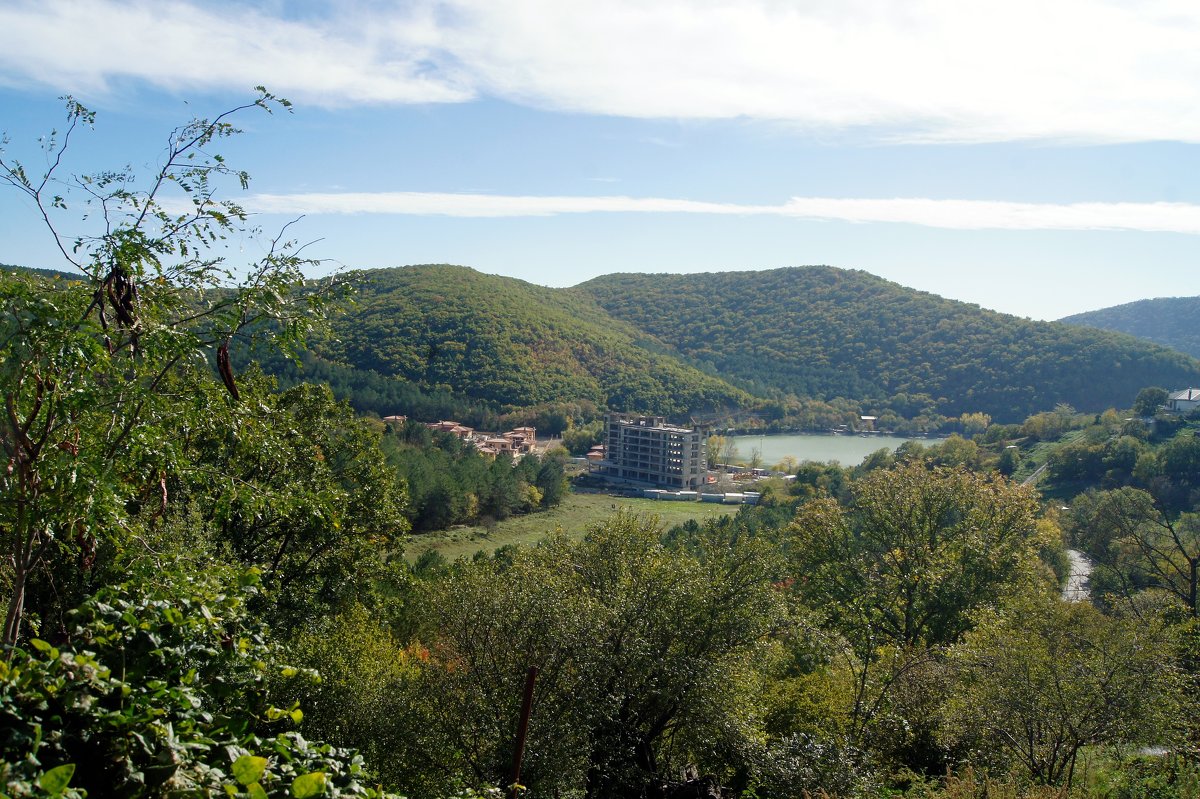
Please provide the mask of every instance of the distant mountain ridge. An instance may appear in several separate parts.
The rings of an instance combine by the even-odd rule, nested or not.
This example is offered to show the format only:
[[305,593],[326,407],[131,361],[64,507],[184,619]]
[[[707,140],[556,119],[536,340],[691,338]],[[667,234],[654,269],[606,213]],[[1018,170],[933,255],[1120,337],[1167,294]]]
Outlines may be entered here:
[[264,355],[263,366],[289,384],[302,380],[326,380],[361,410],[429,416],[448,413],[479,420],[512,411],[566,404],[587,408],[718,419],[735,410],[779,426],[815,428],[856,420],[859,413],[914,420],[913,429],[937,429],[948,418],[980,410],[999,422],[1015,422],[1064,402],[1088,413],[1129,406],[1141,387],[1200,385],[1200,360],[1127,334],[1055,322],[1035,322],[913,290],[860,271],[821,266],[704,274],[610,274],[564,290],[544,287],[459,266],[427,265],[352,272],[347,276],[357,290],[356,302],[334,321],[334,338],[314,343],[301,369]]
[[334,324],[338,342],[319,348],[324,358],[387,375],[401,377],[427,387],[448,390],[498,406],[527,406],[550,402],[588,400],[598,406],[675,415],[743,406],[753,402],[748,393],[679,360],[666,346],[627,323],[613,318],[586,296],[450,265],[426,265],[351,273],[358,292],[356,306]]
[[1200,358],[1200,297],[1174,297],[1143,300],[1065,317],[1059,321],[1069,324],[1086,326],[1125,333],[1172,348],[1196,358]]
[[573,289],[590,297],[609,313],[662,340],[683,356],[761,396],[783,391],[825,399],[838,396],[880,400],[905,417],[929,409],[948,416],[983,410],[999,421],[1014,421],[1064,402],[1086,412],[1128,406],[1141,386],[1195,384],[1200,378],[1200,360],[1118,333],[1023,319],[906,288],[861,271],[815,266],[761,271],[677,275],[615,274],[589,280]]

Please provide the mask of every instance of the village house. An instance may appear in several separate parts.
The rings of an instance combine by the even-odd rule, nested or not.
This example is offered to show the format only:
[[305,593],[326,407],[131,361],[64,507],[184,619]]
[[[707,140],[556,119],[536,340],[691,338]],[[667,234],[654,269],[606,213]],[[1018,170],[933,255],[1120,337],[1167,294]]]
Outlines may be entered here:
[[1170,393],[1167,400],[1167,406],[1170,411],[1176,413],[1187,413],[1200,407],[1200,388],[1188,388]]
[[445,420],[437,422],[425,424],[430,430],[448,432],[463,440],[470,440],[474,433],[474,429],[451,420]]

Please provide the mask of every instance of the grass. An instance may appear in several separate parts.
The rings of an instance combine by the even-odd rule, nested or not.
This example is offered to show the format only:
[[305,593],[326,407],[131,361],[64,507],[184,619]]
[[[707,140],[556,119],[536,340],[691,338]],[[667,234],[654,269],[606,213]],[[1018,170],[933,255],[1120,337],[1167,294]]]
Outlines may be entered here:
[[1084,434],[1084,430],[1072,430],[1063,434],[1060,438],[1048,441],[1040,441],[1021,453],[1021,463],[1017,471],[1013,476],[1013,480],[1019,483],[1045,464],[1054,450],[1074,441]]
[[543,512],[511,517],[494,525],[490,531],[483,526],[457,526],[448,530],[414,535],[406,546],[405,555],[411,562],[428,549],[434,549],[451,561],[463,556],[469,558],[479,551],[491,552],[507,544],[534,545],[553,531],[560,530],[572,537],[582,537],[590,526],[603,522],[619,509],[658,515],[665,528],[693,519],[701,520],[719,515],[732,515],[740,506],[695,502],[682,502],[616,497],[599,494],[569,493],[558,507]]

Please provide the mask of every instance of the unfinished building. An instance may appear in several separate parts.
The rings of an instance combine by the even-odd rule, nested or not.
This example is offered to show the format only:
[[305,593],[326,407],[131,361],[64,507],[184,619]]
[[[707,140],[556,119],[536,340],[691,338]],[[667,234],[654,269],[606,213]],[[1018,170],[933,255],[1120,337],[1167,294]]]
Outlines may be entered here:
[[663,417],[610,414],[606,417],[605,438],[605,459],[599,463],[601,473],[612,480],[680,489],[695,489],[703,484],[706,476],[703,452],[703,436],[699,430],[668,425]]

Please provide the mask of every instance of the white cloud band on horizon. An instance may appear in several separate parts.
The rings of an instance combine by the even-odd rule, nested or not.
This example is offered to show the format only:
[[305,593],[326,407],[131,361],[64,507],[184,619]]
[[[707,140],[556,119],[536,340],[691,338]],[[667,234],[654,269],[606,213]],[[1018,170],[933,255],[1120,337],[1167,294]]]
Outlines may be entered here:
[[0,55],[0,84],[49,86],[64,92],[113,93],[133,81],[169,91],[244,90],[259,83],[295,101],[322,106],[464,102],[485,96],[548,110],[652,119],[752,119],[818,131],[862,128],[883,139],[972,142],[1024,140],[1136,141],[1200,141],[1200,6],[1192,0],[1055,0],[892,0],[829,0],[800,4],[763,0],[619,0],[555,3],[538,0],[359,0],[249,6],[227,0],[10,0],[0,5],[0,26],[7,34]]
[[608,213],[725,215],[730,216],[774,216],[806,220],[840,221],[855,223],[895,223],[956,230],[1106,230],[1200,234],[1200,205],[1181,203],[1090,202],[1061,204],[918,198],[895,198],[885,199],[794,197],[779,205],[736,204],[665,198],[638,198],[622,196],[535,196],[409,192],[347,193],[255,194],[242,203],[249,212],[262,214],[345,215],[371,214],[481,218],[545,217],[566,214]]

